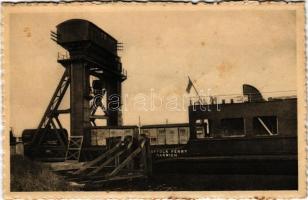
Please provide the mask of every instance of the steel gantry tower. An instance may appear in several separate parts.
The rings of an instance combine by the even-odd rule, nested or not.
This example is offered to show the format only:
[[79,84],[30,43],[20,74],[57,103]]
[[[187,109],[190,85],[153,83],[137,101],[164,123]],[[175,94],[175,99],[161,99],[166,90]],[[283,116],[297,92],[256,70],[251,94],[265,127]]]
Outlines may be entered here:
[[[63,48],[67,50],[68,54],[64,56],[58,54],[58,61],[65,69],[64,73],[36,131],[32,140],[32,144],[38,148],[42,145],[42,141],[51,133],[55,133],[62,144],[60,136],[56,131],[63,129],[58,116],[63,113],[70,113],[70,136],[83,136],[83,147],[91,146],[91,138],[90,131],[91,127],[96,126],[96,120],[105,120],[107,126],[121,126],[121,84],[127,78],[126,71],[122,68],[122,64],[117,52],[122,48],[122,44],[94,24],[86,20],[78,19],[72,19],[63,22],[56,26],[57,31],[51,33],[52,39]],[[70,88],[70,109],[58,110],[59,106],[69,86]],[[102,109],[103,114],[97,115],[96,109]],[[94,76],[94,80],[91,82],[90,76]],[[107,100],[104,103],[103,98]]]

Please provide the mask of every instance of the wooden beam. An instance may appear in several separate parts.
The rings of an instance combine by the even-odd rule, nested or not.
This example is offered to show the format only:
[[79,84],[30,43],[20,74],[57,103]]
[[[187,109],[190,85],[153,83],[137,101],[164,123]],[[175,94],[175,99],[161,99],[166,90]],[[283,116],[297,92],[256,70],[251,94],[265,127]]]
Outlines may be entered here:
[[76,175],[81,173],[91,167],[99,162],[105,158],[113,153],[117,150],[118,150],[119,147],[121,143],[121,141],[119,141],[115,146],[100,156],[93,160],[89,162],[84,165],[78,170],[73,173],[74,174]]
[[145,140],[143,142],[142,140],[141,147],[139,147],[131,154],[117,167],[110,173],[106,175],[109,177],[115,175],[123,168],[136,156],[141,152],[143,148],[142,147],[144,146]]
[[96,174],[101,171],[104,167],[110,163],[111,163],[111,161],[115,160],[115,158],[119,156],[125,152],[125,150],[123,150],[119,152],[118,153],[107,160],[94,170],[88,174],[88,176],[92,176]]

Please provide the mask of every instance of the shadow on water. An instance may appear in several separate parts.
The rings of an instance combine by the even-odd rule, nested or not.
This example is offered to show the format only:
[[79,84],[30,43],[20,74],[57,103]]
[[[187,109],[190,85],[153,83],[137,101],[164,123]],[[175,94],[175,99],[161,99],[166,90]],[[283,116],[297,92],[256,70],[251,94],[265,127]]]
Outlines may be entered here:
[[87,185],[84,190],[91,191],[196,191],[229,190],[297,190],[297,176],[291,175],[228,175],[188,174],[157,174],[148,179],[131,180],[127,181],[115,182],[102,185]]

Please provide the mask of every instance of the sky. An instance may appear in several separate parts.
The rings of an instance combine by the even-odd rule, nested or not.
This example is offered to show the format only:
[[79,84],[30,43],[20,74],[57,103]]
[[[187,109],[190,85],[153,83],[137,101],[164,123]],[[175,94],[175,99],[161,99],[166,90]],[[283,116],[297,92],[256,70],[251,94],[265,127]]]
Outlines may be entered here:
[[[123,84],[123,120],[125,125],[136,125],[140,116],[141,124],[181,123],[188,122],[187,103],[188,98],[196,95],[193,90],[189,95],[185,91],[188,81],[187,75],[191,77],[198,91],[203,94],[210,90],[210,95],[242,94],[242,84],[250,84],[258,88],[265,97],[291,95],[296,93],[296,12],[291,10],[247,9],[243,10],[235,9],[207,9],[206,7],[198,9],[182,6],[177,9],[171,9],[167,6],[163,6],[158,9],[151,9],[145,6],[141,9],[103,6],[90,12],[86,7],[82,10],[72,10],[68,12],[66,8],[61,6],[52,12],[43,12],[39,10],[12,13],[9,17],[9,80],[10,124],[16,135],[20,135],[23,129],[36,128],[65,69],[56,61],[58,52],[65,51],[50,39],[50,31],[56,31],[56,25],[68,19],[77,18],[89,20],[111,35],[123,44],[123,50],[119,53],[123,66],[127,70],[128,78]],[[166,109],[168,102],[181,102],[185,98],[184,106],[180,105],[175,109]],[[70,99],[66,96],[60,108],[68,108]],[[68,116],[60,118],[65,126],[69,129]],[[144,108],[138,101],[141,97],[147,99]],[[154,108],[149,100],[154,97]],[[273,93],[275,91],[290,91],[285,93],[281,92]]]

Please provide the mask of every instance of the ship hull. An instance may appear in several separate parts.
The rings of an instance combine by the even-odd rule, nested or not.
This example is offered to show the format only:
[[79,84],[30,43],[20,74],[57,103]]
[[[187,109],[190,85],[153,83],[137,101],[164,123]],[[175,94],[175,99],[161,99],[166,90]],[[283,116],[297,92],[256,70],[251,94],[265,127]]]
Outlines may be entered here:
[[282,174],[297,175],[298,162],[297,155],[297,136],[277,136],[275,137],[256,137],[250,138],[246,137],[238,138],[209,138],[201,140],[191,140],[187,145],[173,146],[160,146],[152,147],[153,167],[153,172],[166,173],[177,173],[222,174]]
[[268,174],[297,175],[297,157],[288,155],[284,156],[269,156],[261,155],[259,156],[234,156],[233,158],[227,157],[189,157],[173,159],[168,159],[159,161],[155,161],[153,167],[153,173],[170,173],[181,174],[185,173],[190,174],[247,174],[264,175]]

